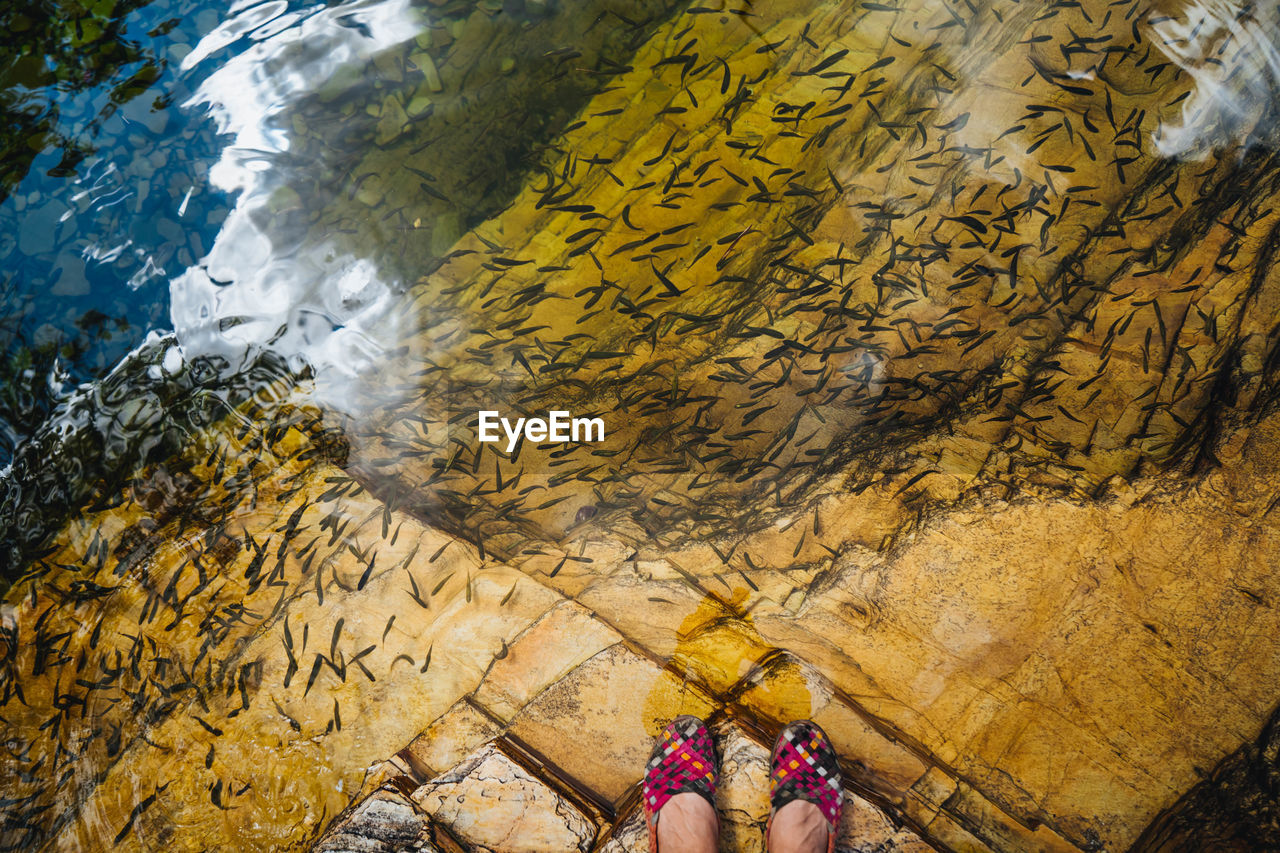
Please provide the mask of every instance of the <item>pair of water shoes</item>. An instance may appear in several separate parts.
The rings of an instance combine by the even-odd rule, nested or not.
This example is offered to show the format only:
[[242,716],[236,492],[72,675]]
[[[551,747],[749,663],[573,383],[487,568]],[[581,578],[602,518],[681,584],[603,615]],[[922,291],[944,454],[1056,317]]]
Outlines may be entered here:
[[[818,725],[807,719],[790,723],[779,735],[772,752],[770,771],[770,795],[771,809],[766,838],[774,815],[785,805],[795,800],[807,801],[817,806],[828,824],[828,853],[833,849],[843,801],[843,790],[837,755],[827,736]],[[715,808],[715,793],[719,775],[714,745],[705,723],[696,717],[685,715],[674,719],[660,735],[646,768],[642,793],[649,834],[651,853],[658,853],[656,828],[660,809],[675,795],[688,792],[699,794]]]

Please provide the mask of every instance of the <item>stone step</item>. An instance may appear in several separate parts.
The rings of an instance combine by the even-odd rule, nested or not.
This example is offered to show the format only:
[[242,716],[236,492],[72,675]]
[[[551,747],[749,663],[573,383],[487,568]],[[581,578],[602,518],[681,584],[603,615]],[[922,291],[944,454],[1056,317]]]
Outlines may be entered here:
[[458,765],[418,788],[411,796],[412,801],[430,820],[443,826],[475,853],[589,853],[600,830],[597,820],[552,786],[523,767],[495,742],[490,742],[468,756]]
[[501,648],[476,688],[429,724],[417,737],[369,773],[354,802],[325,837],[327,844],[348,844],[352,850],[395,849],[355,843],[399,843],[412,825],[407,808],[438,836],[475,851],[628,850],[646,848],[638,796],[639,780],[657,731],[678,713],[692,713],[708,720],[722,750],[721,822],[725,850],[761,851],[767,811],[768,754],[773,737],[789,721],[809,717],[825,728],[841,756],[850,797],[840,840],[843,850],[1075,851],[1074,847],[1045,826],[1030,826],[1007,814],[936,756],[873,715],[806,659],[764,643],[747,620],[732,617],[723,604],[708,600],[684,615],[673,646],[652,650],[577,601],[562,600]]
[[[618,817],[612,819],[586,803],[552,771],[534,766],[517,744],[496,737],[463,757],[456,765],[409,791],[411,775],[394,776],[356,804],[311,848],[318,853],[393,853],[416,850],[440,853],[647,853],[648,844],[637,778]],[[721,779],[717,794],[722,852],[763,853],[768,804],[769,749],[758,732],[726,717],[711,723],[721,760]],[[936,848],[861,795],[848,790],[836,850],[887,853],[928,853]]]
[[401,853],[408,850],[423,853],[468,853],[468,848],[462,845],[441,826],[429,819],[407,795],[392,783],[376,790],[337,820],[329,830],[311,849],[317,853]]
[[418,840],[426,828],[426,819],[408,798],[393,789],[378,789],[355,807],[348,816],[337,821],[312,849],[318,853],[391,853],[411,848]]

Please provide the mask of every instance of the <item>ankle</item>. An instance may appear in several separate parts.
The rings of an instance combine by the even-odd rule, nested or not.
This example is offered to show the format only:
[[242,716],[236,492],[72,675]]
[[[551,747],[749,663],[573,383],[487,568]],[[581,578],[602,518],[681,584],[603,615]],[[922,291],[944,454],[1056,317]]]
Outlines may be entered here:
[[826,853],[830,843],[831,830],[820,809],[815,804],[801,800],[795,800],[786,804],[775,813],[770,822],[766,846],[769,853]]
[[716,853],[718,846],[718,821],[714,808],[700,794],[686,792],[674,796],[664,805],[659,814],[656,829],[659,853]]

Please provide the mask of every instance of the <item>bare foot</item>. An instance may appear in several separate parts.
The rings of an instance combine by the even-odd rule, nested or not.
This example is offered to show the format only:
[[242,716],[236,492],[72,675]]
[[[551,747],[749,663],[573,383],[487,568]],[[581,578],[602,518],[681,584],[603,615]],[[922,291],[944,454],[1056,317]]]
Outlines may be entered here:
[[827,853],[830,832],[827,823],[820,810],[815,804],[801,800],[793,800],[777,811],[772,820],[767,847],[769,853]]
[[716,853],[718,846],[718,823],[715,811],[708,801],[698,794],[688,792],[674,795],[659,811],[657,826],[658,845],[660,853]]

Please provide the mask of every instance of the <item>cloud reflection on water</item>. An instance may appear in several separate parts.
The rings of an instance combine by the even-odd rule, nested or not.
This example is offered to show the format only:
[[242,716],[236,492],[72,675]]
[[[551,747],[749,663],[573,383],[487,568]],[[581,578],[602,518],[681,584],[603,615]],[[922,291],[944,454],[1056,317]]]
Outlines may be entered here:
[[1276,126],[1274,105],[1280,90],[1280,13],[1273,4],[1240,3],[1233,0],[1193,0],[1180,8],[1178,16],[1163,16],[1151,19],[1152,39],[1162,52],[1195,81],[1195,92],[1182,104],[1180,122],[1165,121],[1151,139],[1162,156],[1202,160],[1214,150],[1238,145],[1243,149],[1256,142],[1273,143]]
[[[340,409],[353,397],[345,385],[375,363],[385,341],[395,337],[394,297],[403,284],[377,256],[355,257],[310,224],[321,218],[318,207],[342,201],[347,179],[340,165],[353,154],[343,144],[369,144],[364,134],[343,132],[341,139],[308,146],[308,152],[323,151],[331,163],[302,159],[292,119],[297,109],[343,69],[363,71],[379,53],[412,38],[422,30],[423,18],[404,0],[376,0],[286,13],[286,3],[269,2],[242,9],[206,36],[182,63],[185,71],[242,37],[260,39],[208,76],[184,107],[208,109],[221,133],[234,136],[209,174],[212,184],[239,197],[206,258],[171,281],[171,317],[185,353],[222,356],[234,372],[265,347],[287,358],[293,369],[313,368],[319,402]],[[374,249],[383,242],[375,237],[345,243]],[[363,111],[349,118],[352,124],[371,121]],[[372,85],[364,74],[354,74],[355,86]],[[366,221],[359,230],[378,226]]]

